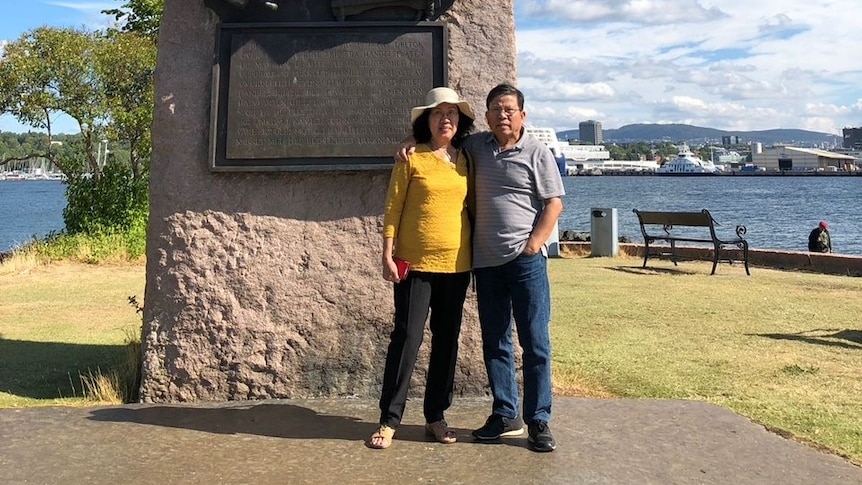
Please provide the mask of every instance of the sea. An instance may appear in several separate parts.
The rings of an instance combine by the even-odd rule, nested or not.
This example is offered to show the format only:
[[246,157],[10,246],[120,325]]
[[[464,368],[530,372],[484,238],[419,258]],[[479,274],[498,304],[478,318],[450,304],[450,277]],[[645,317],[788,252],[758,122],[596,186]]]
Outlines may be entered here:
[[[827,221],[832,238],[834,253],[862,256],[862,177],[792,177],[788,176],[738,177],[723,176],[713,177],[605,176],[572,176],[563,178],[565,188],[564,209],[559,221],[559,231],[590,232],[593,209],[616,209],[618,236],[642,243],[642,238],[633,209],[661,211],[699,211],[707,208],[718,223],[719,234],[733,235],[738,224],[746,227],[746,237],[752,248],[806,251],[809,232],[822,220]],[[0,181],[0,252],[6,252],[14,247],[64,229],[62,210],[65,206],[65,185],[60,181],[7,181]],[[615,211],[607,211],[608,217]]]
[[0,180],[0,254],[37,238],[42,238],[54,232],[59,232],[64,229],[63,210],[66,204],[65,191],[66,186],[62,181],[52,180]]
[[745,237],[751,248],[807,251],[808,234],[822,220],[828,223],[833,245],[833,252],[851,255],[862,255],[862,177],[794,176],[759,176],[755,177],[709,176],[572,176],[563,178],[565,189],[564,210],[559,221],[559,229],[589,233],[592,221],[592,209],[616,209],[618,234],[637,242],[644,242],[633,209],[653,211],[698,211],[707,208],[716,221],[719,235],[734,235],[737,225],[745,226]]

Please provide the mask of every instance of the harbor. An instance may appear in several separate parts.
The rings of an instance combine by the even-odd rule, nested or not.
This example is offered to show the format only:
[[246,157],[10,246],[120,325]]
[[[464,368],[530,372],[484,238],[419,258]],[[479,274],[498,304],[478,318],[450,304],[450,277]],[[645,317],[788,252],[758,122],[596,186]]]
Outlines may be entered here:
[[[837,177],[847,177],[862,176],[862,171],[828,171],[822,170],[818,171],[812,170],[783,171],[779,170],[771,171],[762,171],[730,170],[709,174],[716,176],[763,177],[810,177],[814,176]],[[606,167],[602,166],[594,166],[583,169],[573,168],[566,168],[566,176],[663,176],[654,170],[649,170],[634,168],[621,168],[610,165]]]
[[[557,134],[552,128],[527,126],[526,131],[547,145],[556,159],[562,175],[570,176],[621,175],[699,176],[706,175],[757,176],[809,176],[816,175],[845,176],[862,174],[862,151],[846,149],[828,149],[777,144],[765,147],[759,142],[754,142],[740,149],[743,153],[722,144],[713,143],[700,145],[701,150],[695,150],[686,141],[676,144],[662,143],[676,150],[675,156],[655,150],[660,144],[646,144],[653,148],[634,160],[615,159],[607,147],[614,148],[616,144],[603,145],[559,139]],[[699,155],[708,151],[709,157]]]
[[[836,176],[827,171],[811,177],[755,175],[725,175],[712,177],[612,176],[579,176],[563,178],[565,190],[564,209],[559,222],[560,231],[590,232],[590,208],[597,207],[617,208],[619,215],[619,235],[640,242],[640,232],[632,209],[649,210],[709,210],[724,230],[731,230],[737,225],[745,225],[751,248],[805,251],[807,233],[823,219],[829,222],[835,250],[837,254],[862,255],[862,220],[858,217],[862,210],[862,200],[859,196],[859,180],[853,177]],[[65,184],[55,180],[8,181],[0,182],[0,252],[5,252],[15,246],[63,229],[63,210],[65,206]]]
[[618,213],[618,233],[636,243],[642,242],[639,226],[632,209],[662,211],[698,211],[708,209],[720,226],[718,230],[732,232],[738,224],[747,227],[746,238],[752,248],[797,251],[807,251],[807,234],[822,220],[828,221],[835,253],[862,256],[862,220],[858,217],[862,210],[862,201],[859,197],[859,180],[853,177],[735,176],[687,177],[642,176],[638,177],[581,177],[563,177],[566,194],[563,199],[564,209],[559,220],[559,231],[590,232],[592,208],[616,208]]

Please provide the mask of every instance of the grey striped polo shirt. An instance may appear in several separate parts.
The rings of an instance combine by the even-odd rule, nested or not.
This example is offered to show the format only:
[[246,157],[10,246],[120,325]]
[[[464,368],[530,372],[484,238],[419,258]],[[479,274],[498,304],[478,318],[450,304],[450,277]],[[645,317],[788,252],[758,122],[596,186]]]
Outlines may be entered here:
[[[513,148],[503,151],[491,132],[482,132],[469,136],[462,146],[471,154],[475,179],[476,209],[476,221],[473,230],[473,267],[478,268],[499,266],[516,258],[523,250],[544,206],[544,200],[563,196],[565,192],[556,160],[548,147],[532,135],[525,132]],[[545,247],[542,253],[547,254]]]

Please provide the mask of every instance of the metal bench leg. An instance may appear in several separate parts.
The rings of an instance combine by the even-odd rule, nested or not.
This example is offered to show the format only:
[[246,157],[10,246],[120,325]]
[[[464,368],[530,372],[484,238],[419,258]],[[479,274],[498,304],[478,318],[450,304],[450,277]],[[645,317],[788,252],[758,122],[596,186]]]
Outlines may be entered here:
[[716,270],[717,265],[719,260],[719,250],[720,250],[718,245],[715,245],[714,251],[713,266],[712,268],[711,275],[714,275]]
[[649,256],[649,241],[645,239],[644,252],[644,260],[642,268],[646,268],[647,264],[647,260]]
[[744,264],[746,274],[750,276],[749,267],[749,256],[748,245],[746,241],[743,248]]
[[671,240],[670,242],[671,248],[671,258],[673,262],[674,266],[678,266],[677,261],[677,255],[676,250],[675,241]]

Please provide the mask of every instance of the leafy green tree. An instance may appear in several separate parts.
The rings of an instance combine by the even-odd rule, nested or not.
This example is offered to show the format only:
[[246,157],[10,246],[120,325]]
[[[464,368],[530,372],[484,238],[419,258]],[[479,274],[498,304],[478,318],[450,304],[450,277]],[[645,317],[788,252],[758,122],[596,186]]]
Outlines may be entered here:
[[[153,77],[156,54],[155,43],[152,38],[133,31],[88,32],[83,30],[42,27],[28,32],[7,45],[0,61],[0,112],[11,114],[22,123],[47,132],[48,138],[45,150],[24,154],[23,158],[40,157],[48,158],[67,175],[75,171],[86,171],[99,178],[104,160],[99,159],[97,145],[106,137],[129,145],[131,169],[136,177],[143,175],[150,150],[149,132],[153,106]],[[82,136],[83,156],[65,160],[58,159],[53,152],[53,120],[61,112],[77,121]]]
[[611,144],[604,144],[605,148],[610,154],[610,158],[613,160],[627,160],[625,150],[623,146],[613,143]]
[[[134,32],[90,32],[74,29],[61,29],[42,27],[26,33],[7,45],[0,63],[0,112],[10,113],[21,122],[45,131],[47,135],[20,142],[15,157],[4,157],[5,161],[47,159],[67,176],[67,204],[64,214],[67,228],[69,232],[88,231],[102,228],[131,226],[136,218],[146,217],[146,191],[150,150],[150,129],[153,105],[153,76],[156,52],[155,43],[151,38]],[[81,132],[76,138],[61,145],[54,142],[52,121],[59,112],[76,120]],[[101,141],[109,138],[123,157],[102,157]],[[112,169],[109,177],[102,177],[107,165]]]
[[644,142],[632,142],[634,143],[615,144],[606,144],[605,147],[610,153],[613,160],[637,160],[642,159],[649,160],[653,160],[659,157],[664,160],[675,158],[678,152],[677,146],[669,142],[665,142],[658,144],[652,144]]
[[25,33],[18,39],[7,44],[0,62],[0,112],[11,114],[22,123],[47,132],[48,142],[44,150],[26,154],[25,157],[45,157],[66,174],[83,169],[79,164],[81,160],[60,160],[54,152],[52,120],[60,113],[65,113],[77,121],[83,135],[85,148],[89,155],[85,159],[91,170],[98,176],[99,171],[97,161],[91,150],[94,133],[105,124],[103,96],[92,88],[95,82],[95,71],[93,67],[94,52],[98,39],[90,33],[76,29],[61,29],[42,27]]
[[129,0],[119,8],[103,10],[102,13],[113,16],[121,26],[117,30],[121,32],[134,32],[149,38],[155,42],[164,9],[164,0]]
[[156,45],[152,39],[134,32],[124,32],[110,35],[108,42],[103,42],[97,58],[96,70],[100,84],[100,88],[105,98],[105,106],[107,117],[110,122],[105,129],[108,137],[121,141],[128,145],[130,170],[135,178],[141,178],[147,171],[151,148],[150,130],[153,116],[153,102],[154,90],[153,81],[156,58]]

